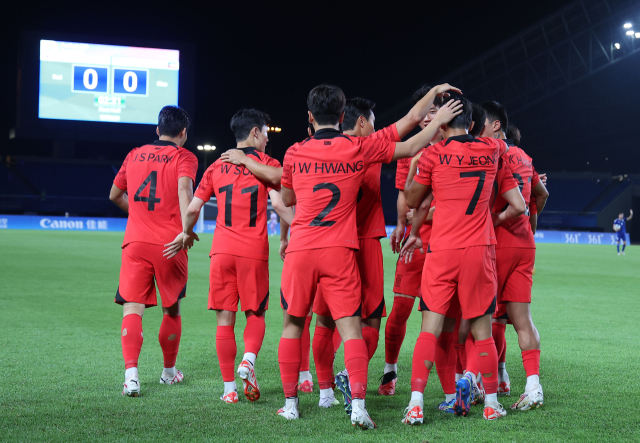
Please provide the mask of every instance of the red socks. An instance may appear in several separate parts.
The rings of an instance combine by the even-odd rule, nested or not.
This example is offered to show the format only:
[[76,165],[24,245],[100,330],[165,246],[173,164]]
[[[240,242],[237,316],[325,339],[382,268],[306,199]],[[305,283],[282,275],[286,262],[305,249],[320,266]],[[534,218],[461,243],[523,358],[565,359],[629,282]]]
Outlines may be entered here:
[[344,354],[345,366],[348,372],[352,396],[353,398],[364,399],[366,395],[366,391],[368,370],[368,352],[366,342],[362,339],[352,339],[344,342]]
[[498,383],[498,358],[494,340],[492,336],[488,339],[479,341],[475,341],[475,348],[477,352],[477,359],[479,370],[482,375],[482,380],[486,394],[493,394],[497,393]]
[[379,336],[379,331],[373,327],[367,326],[362,328],[362,334],[366,344],[368,352],[368,357],[370,361],[375,353],[378,346]]
[[313,316],[307,316],[305,320],[305,325],[302,333],[301,340],[301,362],[300,371],[309,371],[310,365],[310,349],[311,345],[310,332],[310,324]]
[[406,324],[414,304],[414,300],[406,297],[394,297],[392,309],[387,321],[385,329],[385,362],[392,364],[397,363],[400,351],[406,332]]
[[455,378],[455,374],[457,355],[454,343],[456,335],[451,332],[447,332],[443,331],[437,341],[437,344],[435,360],[436,368],[443,390],[445,394],[452,394],[456,392]]
[[467,359],[467,364],[465,370],[477,375],[481,370],[477,359],[477,355],[476,342],[475,342],[472,334],[470,333],[466,339],[465,348]]
[[539,375],[540,359],[541,350],[530,350],[528,351],[523,351],[522,356],[523,364],[527,377],[534,375]]
[[142,326],[142,316],[135,314],[129,314],[123,318],[121,332],[121,340],[124,360],[125,362],[125,369],[127,369],[138,366],[138,360],[143,341]]
[[159,332],[159,340],[164,359],[164,368],[173,368],[175,365],[180,343],[181,333],[181,316],[175,316],[163,315],[163,318]]
[[216,339],[216,351],[222,376],[224,382],[231,382],[235,380],[235,376],[234,372],[235,366],[235,360],[237,352],[237,348],[234,331],[234,326],[217,326]]
[[245,328],[243,337],[244,341],[244,353],[252,353],[257,356],[261,348],[265,334],[265,320],[264,316],[250,315],[247,319],[247,323]]
[[414,350],[412,362],[411,391],[417,391],[423,393],[427,383],[429,374],[425,361],[434,362],[436,353],[437,341],[436,337],[432,333],[426,332],[421,332],[416,343]]
[[498,363],[505,363],[506,345],[506,336],[505,338],[506,325],[499,322],[493,322],[492,325],[492,335],[495,342],[498,355]]
[[287,398],[297,396],[297,387],[301,363],[301,339],[281,338],[279,343],[278,356],[279,366],[284,393]]
[[334,330],[324,327],[316,325],[313,340],[313,353],[318,383],[320,389],[330,389],[334,378],[333,368],[334,358],[333,347],[332,343],[334,334]]
[[342,339],[340,335],[337,326],[334,330],[333,335],[332,342],[333,340],[333,345],[334,355],[338,350],[342,342]]

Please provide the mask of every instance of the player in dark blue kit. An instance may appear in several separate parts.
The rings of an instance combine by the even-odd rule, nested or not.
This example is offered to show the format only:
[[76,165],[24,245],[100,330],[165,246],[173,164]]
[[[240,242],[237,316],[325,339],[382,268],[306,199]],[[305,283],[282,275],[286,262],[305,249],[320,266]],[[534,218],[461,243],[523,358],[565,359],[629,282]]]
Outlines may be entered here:
[[[620,213],[617,219],[613,223],[613,228],[616,233],[616,240],[618,255],[625,255],[626,241],[626,221],[630,221],[633,216],[633,211],[634,210],[630,209],[630,216],[625,220],[624,213]],[[620,250],[620,241],[622,241],[622,253]]]

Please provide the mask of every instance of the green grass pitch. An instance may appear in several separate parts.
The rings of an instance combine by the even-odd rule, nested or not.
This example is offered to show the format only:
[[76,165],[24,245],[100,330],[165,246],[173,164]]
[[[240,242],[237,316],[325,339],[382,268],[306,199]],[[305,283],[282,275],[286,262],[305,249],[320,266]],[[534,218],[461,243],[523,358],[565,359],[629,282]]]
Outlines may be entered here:
[[[182,305],[183,333],[177,366],[185,373],[185,382],[171,387],[158,384],[163,361],[157,338],[161,317],[161,308],[148,309],[143,321],[145,341],[139,363],[143,398],[126,398],[120,395],[124,374],[119,334],[123,309],[112,303],[118,282],[122,233],[0,231],[0,299],[2,303],[0,346],[0,441],[278,441],[491,442],[640,441],[640,414],[636,395],[640,387],[639,317],[640,247],[628,247],[626,256],[618,257],[613,246],[560,245],[542,244],[538,249],[532,311],[542,339],[541,380],[545,393],[545,408],[529,412],[513,412],[497,422],[485,422],[477,405],[466,419],[443,414],[434,408],[444,399],[434,370],[425,394],[425,425],[411,428],[400,423],[410,392],[411,356],[420,325],[419,312],[413,312],[399,362],[399,384],[395,397],[381,397],[376,392],[384,361],[384,332],[370,366],[367,407],[380,429],[362,432],[353,428],[342,408],[318,409],[318,392],[301,395],[301,419],[290,423],[275,415],[283,403],[277,360],[277,349],[282,321],[278,295],[282,264],[277,255],[277,237],[271,240],[271,302],[267,317],[267,333],[256,367],[263,398],[251,405],[242,394],[240,403],[228,406],[220,401],[222,382],[215,353],[215,314],[206,310],[210,235],[204,235],[190,254],[190,277],[187,296]],[[501,401],[508,407],[523,390],[525,381],[515,332],[509,326],[507,363],[514,396]],[[391,307],[395,259],[384,240],[387,307]],[[239,316],[236,333],[241,358],[244,318]],[[343,353],[336,358],[336,371],[343,368]]]

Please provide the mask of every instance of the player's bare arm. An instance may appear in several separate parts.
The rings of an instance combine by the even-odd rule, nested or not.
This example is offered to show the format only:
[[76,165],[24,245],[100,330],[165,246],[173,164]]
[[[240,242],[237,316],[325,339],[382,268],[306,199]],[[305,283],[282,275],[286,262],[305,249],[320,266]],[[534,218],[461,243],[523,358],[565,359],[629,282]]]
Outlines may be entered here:
[[282,168],[272,167],[256,161],[249,156],[239,149],[230,149],[221,155],[221,160],[225,163],[230,163],[239,166],[243,166],[247,169],[258,179],[266,183],[275,187],[279,187],[282,175]]
[[281,218],[280,227],[280,239],[279,254],[282,261],[286,260],[285,259],[286,251],[289,242],[288,237],[289,226],[291,225]]
[[401,139],[405,136],[414,128],[424,120],[432,105],[436,97],[445,97],[449,96],[448,91],[454,91],[461,95],[462,93],[459,89],[448,84],[442,84],[434,87],[412,107],[410,111],[401,119],[396,122],[396,128]]
[[397,143],[392,160],[397,160],[403,158],[407,158],[415,156],[421,149],[428,145],[439,130],[440,126],[449,122],[463,111],[463,105],[458,101],[451,100],[443,106],[442,106],[432,121],[420,132],[406,141]]
[[518,187],[509,190],[501,194],[501,195],[507,202],[509,204],[506,210],[497,214],[495,213],[492,214],[494,226],[495,226],[524,214],[526,208],[524,199]]
[[285,206],[289,207],[293,206],[297,204],[297,201],[296,196],[294,190],[283,186],[281,190],[281,194],[282,200]]
[[198,220],[201,209],[204,205],[205,201],[197,197],[193,197],[187,208],[186,213],[183,214],[183,245],[193,244],[193,241],[199,241],[199,238],[193,230]]
[[549,194],[546,188],[541,179],[531,190],[531,194],[535,197],[536,201],[537,209],[537,214],[540,215],[544,207],[549,196]]
[[630,209],[630,214],[628,218],[627,216],[627,221],[630,221],[632,219],[633,215],[633,211],[634,210]]
[[413,209],[418,208],[428,194],[432,192],[431,186],[421,184],[412,179],[411,182],[406,185],[404,191],[406,202],[408,207]]
[[[178,194],[182,221],[184,221],[190,204],[193,199],[193,180],[189,177],[180,177],[178,180]],[[196,237],[187,236],[181,231],[171,243],[164,245],[167,248],[163,251],[163,255],[169,259],[173,257],[182,249],[190,249],[193,245],[194,240],[200,240]]]
[[431,221],[436,207],[430,208],[433,198],[433,194],[431,191],[416,210],[414,210],[414,218],[410,235],[404,245],[400,253],[400,259],[404,259],[406,264],[407,263],[411,262],[415,251],[417,248],[422,253],[424,253],[420,232],[422,225],[427,221]]
[[113,184],[110,192],[109,199],[115,204],[122,210],[127,213],[129,212],[129,207],[128,196],[125,190],[120,189],[114,184]]
[[269,195],[273,207],[275,211],[281,219],[281,221],[285,221],[288,225],[292,225],[294,215],[293,208],[285,206],[282,200],[281,193],[275,190],[270,190]]
[[404,234],[407,223],[407,214],[411,210],[406,206],[404,192],[405,191],[399,190],[397,202],[397,222],[396,227],[391,234],[389,240],[391,248],[394,253],[400,253],[400,247]]

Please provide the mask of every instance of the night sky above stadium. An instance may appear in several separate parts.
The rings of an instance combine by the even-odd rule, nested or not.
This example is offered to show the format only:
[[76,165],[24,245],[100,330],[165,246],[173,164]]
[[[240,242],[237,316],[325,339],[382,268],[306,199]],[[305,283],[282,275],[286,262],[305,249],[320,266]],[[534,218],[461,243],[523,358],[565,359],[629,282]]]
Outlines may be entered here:
[[[186,146],[194,150],[196,144],[212,143],[222,150],[235,146],[229,126],[230,117],[241,107],[254,107],[271,114],[272,124],[284,128],[281,133],[272,135],[269,149],[276,158],[282,159],[286,148],[306,135],[306,95],[311,88],[320,83],[332,83],[342,87],[348,97],[361,96],[377,102],[377,115],[406,99],[422,84],[434,81],[569,3],[547,0],[539,0],[534,7],[511,1],[477,2],[417,2],[410,6],[391,2],[382,7],[375,3],[352,2],[349,6],[324,2],[300,3],[293,9],[276,3],[214,2],[193,4],[162,1],[139,1],[122,3],[42,2],[37,6],[30,2],[19,2],[12,5],[12,19],[5,21],[3,41],[9,43],[2,70],[3,84],[2,130],[4,135],[16,124],[15,79],[20,33],[25,30],[48,31],[123,38],[185,41],[195,44],[197,60],[195,122],[196,134]],[[468,97],[472,100],[483,100],[488,97]]]

